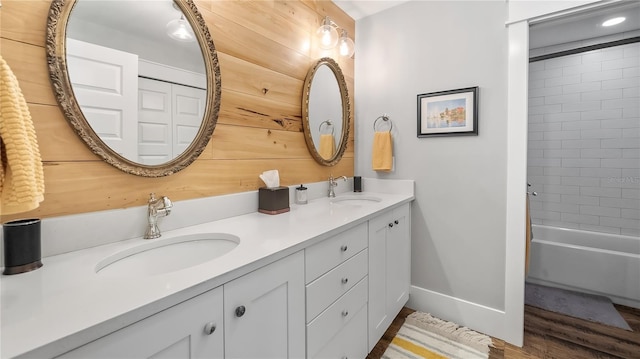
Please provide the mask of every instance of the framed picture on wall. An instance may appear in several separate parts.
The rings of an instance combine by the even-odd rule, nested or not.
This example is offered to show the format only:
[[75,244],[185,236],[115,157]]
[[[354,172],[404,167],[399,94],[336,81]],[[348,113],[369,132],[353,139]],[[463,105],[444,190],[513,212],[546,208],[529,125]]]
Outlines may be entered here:
[[478,87],[471,87],[460,89],[452,90],[421,94],[417,95],[417,110],[418,114],[417,127],[417,137],[472,135],[478,135]]

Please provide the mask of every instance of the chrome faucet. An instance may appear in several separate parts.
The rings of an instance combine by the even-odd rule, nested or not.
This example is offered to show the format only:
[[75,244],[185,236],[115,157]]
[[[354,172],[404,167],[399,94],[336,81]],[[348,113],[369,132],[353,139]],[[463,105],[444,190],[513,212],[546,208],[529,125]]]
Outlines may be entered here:
[[172,203],[168,197],[163,196],[157,200],[154,193],[150,193],[150,197],[148,203],[148,226],[143,239],[150,239],[159,238],[161,234],[160,230],[157,224],[158,217],[168,216],[171,212],[172,207]]
[[336,196],[335,193],[334,188],[339,184],[335,181],[341,178],[345,181],[347,181],[347,177],[346,176],[342,176],[335,178],[334,179],[333,175],[330,175],[329,180],[329,187],[328,196],[329,198],[333,198]]

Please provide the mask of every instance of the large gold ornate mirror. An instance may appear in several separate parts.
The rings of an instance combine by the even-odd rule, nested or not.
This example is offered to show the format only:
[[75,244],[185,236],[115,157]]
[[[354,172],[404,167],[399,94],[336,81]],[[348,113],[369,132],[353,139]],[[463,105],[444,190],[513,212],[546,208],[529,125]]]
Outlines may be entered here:
[[161,177],[180,171],[193,162],[205,148],[213,133],[219,112],[221,87],[220,72],[216,50],[205,23],[192,0],[124,0],[120,1],[98,0],[52,0],[47,27],[47,53],[50,76],[58,102],[72,128],[93,152],[110,164],[127,173],[149,177]]
[[307,146],[311,154],[318,163],[327,166],[333,166],[339,162],[346,149],[349,134],[350,122],[350,104],[346,82],[338,64],[332,58],[322,58],[314,64],[309,71],[305,80],[302,106],[303,112],[303,128]]

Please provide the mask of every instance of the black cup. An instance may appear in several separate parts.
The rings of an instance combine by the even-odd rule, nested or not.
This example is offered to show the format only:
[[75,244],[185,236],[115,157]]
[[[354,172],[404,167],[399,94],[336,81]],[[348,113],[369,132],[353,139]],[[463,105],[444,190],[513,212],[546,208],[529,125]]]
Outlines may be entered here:
[[8,275],[21,273],[31,271],[42,267],[41,256],[41,223],[40,219],[24,219],[8,222],[3,225],[4,257],[4,263],[5,269],[3,274]]
[[361,176],[355,176],[354,179],[354,192],[362,192],[362,180]]

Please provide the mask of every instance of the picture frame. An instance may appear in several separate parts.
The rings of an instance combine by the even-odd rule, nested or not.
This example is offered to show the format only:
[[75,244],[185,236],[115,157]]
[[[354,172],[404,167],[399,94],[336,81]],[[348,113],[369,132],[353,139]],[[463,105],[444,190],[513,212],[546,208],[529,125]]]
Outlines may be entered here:
[[478,100],[479,86],[421,94],[417,95],[417,110],[418,114],[417,125],[417,135],[420,139],[425,137],[478,135]]

